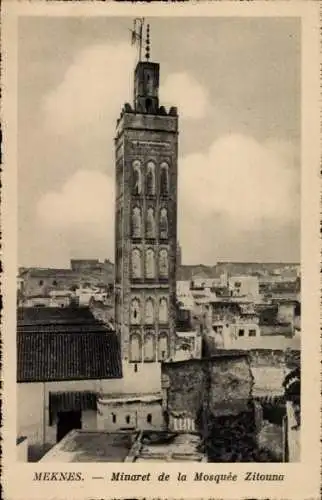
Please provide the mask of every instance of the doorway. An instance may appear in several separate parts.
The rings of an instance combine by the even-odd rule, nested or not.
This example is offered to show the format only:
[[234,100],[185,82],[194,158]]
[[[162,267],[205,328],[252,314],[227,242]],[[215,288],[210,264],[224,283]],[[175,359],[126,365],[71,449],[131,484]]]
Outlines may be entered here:
[[62,412],[58,412],[57,417],[57,443],[63,439],[71,430],[76,429],[82,429],[81,415],[81,411],[64,411]]

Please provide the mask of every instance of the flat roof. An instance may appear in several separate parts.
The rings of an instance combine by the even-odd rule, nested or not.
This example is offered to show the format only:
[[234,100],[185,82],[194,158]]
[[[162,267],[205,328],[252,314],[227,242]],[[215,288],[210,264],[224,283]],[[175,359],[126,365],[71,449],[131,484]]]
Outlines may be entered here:
[[153,393],[147,394],[137,393],[125,394],[121,393],[109,394],[101,394],[98,399],[98,402],[102,404],[115,403],[113,404],[120,403],[135,403],[139,402],[150,403],[158,402],[162,400],[162,395],[159,391],[158,393]]
[[142,431],[138,439],[127,458],[126,462],[184,462],[188,461],[195,462],[202,462],[207,461],[205,453],[202,452],[200,448],[202,440],[200,435],[196,433],[175,433],[164,431]]
[[123,462],[126,458],[134,443],[137,438],[139,433],[134,431],[119,432],[115,432],[79,430],[73,430],[51,449],[40,461],[45,462],[73,463],[74,462]]
[[200,435],[196,433],[177,433],[158,430],[154,431],[121,431],[117,432],[73,430],[61,441],[54,446],[40,461],[49,463],[102,462],[184,462],[188,461],[197,462],[207,462],[205,453],[200,448],[202,440]]

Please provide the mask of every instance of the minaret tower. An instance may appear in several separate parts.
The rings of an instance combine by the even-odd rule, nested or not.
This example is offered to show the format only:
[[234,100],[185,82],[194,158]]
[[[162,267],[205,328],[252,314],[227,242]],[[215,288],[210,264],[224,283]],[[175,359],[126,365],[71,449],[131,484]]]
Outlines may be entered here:
[[127,390],[147,392],[157,389],[160,384],[160,361],[173,358],[175,347],[176,284],[177,210],[178,117],[176,108],[172,107],[168,113],[159,103],[159,64],[150,61],[150,30],[147,24],[145,60],[138,60],[134,74],[134,97],[133,104],[125,104],[117,123],[115,143],[116,173],[115,227],[115,327],[120,339],[122,352],[124,382],[128,381]]

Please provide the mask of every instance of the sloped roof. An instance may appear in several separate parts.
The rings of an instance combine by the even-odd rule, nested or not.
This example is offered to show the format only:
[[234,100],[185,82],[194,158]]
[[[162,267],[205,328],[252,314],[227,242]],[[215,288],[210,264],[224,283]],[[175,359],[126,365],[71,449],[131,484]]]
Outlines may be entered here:
[[115,332],[111,331],[100,322],[95,319],[88,308],[27,308],[18,312],[17,351],[17,382],[37,382],[67,380],[96,379],[110,379],[122,377],[120,345]]
[[94,328],[100,324],[95,318],[89,307],[74,307],[38,307],[18,308],[17,314],[18,328],[25,327],[31,325],[35,326],[35,325],[44,327],[47,325],[63,325],[67,327],[72,325],[83,324],[90,325]]
[[116,334],[107,334],[103,332],[65,333],[42,333],[32,332],[28,333],[18,332],[17,339],[17,382],[35,382],[92,379],[110,379],[122,377],[120,347]]

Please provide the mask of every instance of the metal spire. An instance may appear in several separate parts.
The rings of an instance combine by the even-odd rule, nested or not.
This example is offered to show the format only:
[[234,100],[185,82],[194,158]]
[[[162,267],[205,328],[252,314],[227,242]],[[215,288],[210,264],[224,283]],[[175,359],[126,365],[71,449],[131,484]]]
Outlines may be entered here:
[[146,52],[145,56],[147,61],[149,61],[150,57],[150,26],[151,25],[147,24],[146,37]]

